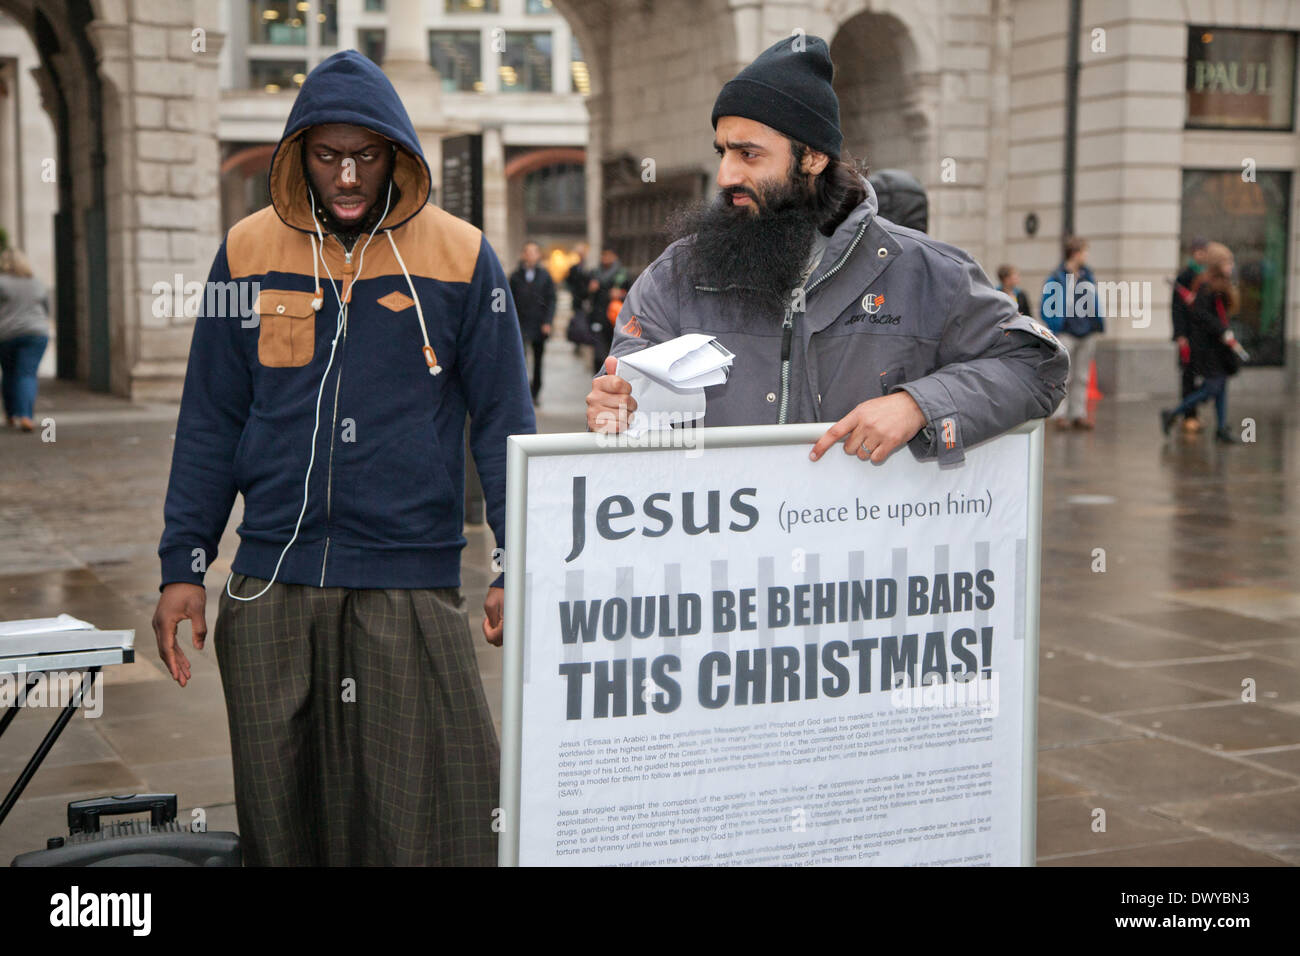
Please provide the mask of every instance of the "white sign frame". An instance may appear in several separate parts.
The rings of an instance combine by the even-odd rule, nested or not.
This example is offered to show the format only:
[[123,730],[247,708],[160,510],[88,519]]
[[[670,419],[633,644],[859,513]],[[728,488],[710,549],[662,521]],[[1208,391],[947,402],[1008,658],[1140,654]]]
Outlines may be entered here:
[[[498,856],[499,866],[519,866],[521,787],[525,595],[528,462],[532,457],[601,454],[633,455],[645,451],[661,451],[670,445],[653,443],[616,444],[610,436],[591,433],[510,436],[508,440],[506,521],[507,527],[501,759],[500,798],[502,814]],[[1022,772],[1021,866],[1034,866],[1036,858],[1037,710],[1044,421],[1035,419],[1008,431],[1004,435],[1029,435],[1027,490],[1026,571],[1023,594]],[[830,423],[720,427],[706,429],[701,446],[723,448],[793,445],[810,446],[824,434]],[[894,454],[911,454],[905,447]]]

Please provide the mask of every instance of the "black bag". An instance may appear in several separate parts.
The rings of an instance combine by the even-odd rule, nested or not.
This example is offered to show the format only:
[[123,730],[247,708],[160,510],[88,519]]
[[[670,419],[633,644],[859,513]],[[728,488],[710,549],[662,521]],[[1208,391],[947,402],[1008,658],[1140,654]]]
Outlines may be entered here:
[[1240,357],[1234,349],[1224,344],[1220,343],[1220,359],[1225,372],[1229,376],[1237,375],[1243,365]]
[[591,327],[589,316],[585,310],[574,311],[567,326],[566,337],[570,342],[578,346],[595,344],[595,340]]
[[[177,794],[131,794],[75,801],[68,804],[69,837],[53,837],[47,841],[47,849],[20,854],[12,862],[12,867],[83,866],[192,866],[239,867],[242,862],[238,835],[232,832],[194,832],[176,822]],[[145,812],[150,814],[149,819],[100,824],[100,817]]]

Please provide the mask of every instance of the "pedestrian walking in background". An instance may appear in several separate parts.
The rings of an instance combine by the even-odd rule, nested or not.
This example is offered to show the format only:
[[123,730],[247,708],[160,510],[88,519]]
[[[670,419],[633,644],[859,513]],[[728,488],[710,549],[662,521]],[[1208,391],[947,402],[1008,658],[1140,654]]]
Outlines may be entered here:
[[1088,242],[1080,237],[1070,236],[1063,242],[1063,261],[1044,284],[1040,312],[1042,319],[1052,331],[1059,335],[1069,354],[1069,374],[1067,382],[1067,395],[1052,417],[1062,429],[1071,427],[1089,429],[1095,427],[1087,413],[1087,396],[1090,375],[1098,338],[1104,332],[1104,316],[1097,292],[1094,274],[1087,264]]
[[0,253],[0,377],[7,424],[27,432],[34,431],[34,406],[37,393],[37,370],[49,340],[49,305],[47,288],[34,274],[29,262],[21,250],[11,247]]
[[593,275],[586,263],[589,247],[587,243],[581,242],[574,246],[573,255],[574,259],[564,280],[566,286],[570,294],[572,311],[565,336],[574,346],[574,354],[578,355],[582,346],[595,344],[589,316],[589,283]]
[[612,329],[616,323],[619,315],[622,309],[624,300],[626,296],[625,290],[616,287],[610,291],[610,298],[606,310],[606,318]]
[[998,268],[997,273],[999,284],[999,290],[1016,302],[1019,313],[1032,318],[1034,314],[1028,299],[1026,295],[1020,287],[1020,272],[1014,265],[1004,264]]
[[[1186,332],[1187,312],[1194,298],[1192,287],[1196,279],[1203,271],[1208,243],[1207,239],[1198,237],[1191,243],[1189,260],[1175,278],[1171,301],[1172,323],[1172,337],[1178,348],[1177,358],[1180,377],[1180,399],[1185,399],[1197,388],[1197,380],[1190,361],[1190,344]],[[1185,431],[1194,433],[1201,428],[1194,405],[1184,416],[1182,426]]]
[[616,288],[626,291],[630,285],[627,271],[623,266],[612,248],[606,247],[601,252],[600,265],[589,280],[588,289],[590,296],[590,319],[595,338],[593,362],[593,374],[599,374],[612,345],[614,329],[612,323],[606,319],[612,290]]
[[1238,310],[1239,294],[1233,279],[1234,259],[1232,252],[1221,243],[1211,242],[1204,247],[1204,269],[1191,283],[1192,301],[1185,311],[1183,328],[1189,345],[1191,371],[1201,379],[1201,385],[1186,396],[1177,407],[1161,411],[1161,428],[1167,435],[1175,420],[1195,409],[1201,402],[1213,400],[1215,404],[1217,441],[1235,444],[1238,440],[1227,427],[1227,378],[1238,371],[1246,355],[1229,328],[1229,320]]
[[537,404],[541,387],[544,346],[551,333],[556,309],[556,292],[555,285],[548,271],[540,265],[540,248],[536,242],[528,241],[523,247],[520,265],[511,276],[509,281],[517,312],[523,341],[531,348],[533,356],[533,373],[530,389],[533,402]]

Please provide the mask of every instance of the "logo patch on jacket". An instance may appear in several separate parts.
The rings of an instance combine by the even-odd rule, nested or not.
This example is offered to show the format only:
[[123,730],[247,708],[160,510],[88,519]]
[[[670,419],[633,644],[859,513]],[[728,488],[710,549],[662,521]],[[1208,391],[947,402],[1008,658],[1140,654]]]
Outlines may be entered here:
[[413,299],[407,295],[397,291],[395,291],[377,300],[377,304],[385,307],[394,312],[399,312],[409,308],[415,304]]
[[631,315],[629,319],[621,329],[622,332],[630,336],[640,338],[642,335],[642,328],[638,319],[635,315]]
[[1062,347],[1060,342],[1054,334],[1043,324],[1033,321],[1028,322],[1030,330],[1040,338],[1055,346],[1059,349]]
[[860,312],[856,313],[846,320],[845,325],[851,325],[865,322],[874,325],[886,325],[897,326],[901,324],[901,316],[893,313],[871,314]]
[[862,307],[867,314],[873,315],[879,312],[883,306],[885,301],[883,294],[879,295],[868,293],[862,298]]

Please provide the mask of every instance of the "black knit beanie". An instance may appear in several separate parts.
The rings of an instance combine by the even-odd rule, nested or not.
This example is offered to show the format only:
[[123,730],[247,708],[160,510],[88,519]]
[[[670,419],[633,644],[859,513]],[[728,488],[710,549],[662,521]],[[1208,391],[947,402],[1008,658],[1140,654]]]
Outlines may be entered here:
[[826,42],[819,37],[799,34],[781,40],[767,49],[721,89],[712,112],[712,125],[716,129],[719,117],[731,115],[758,121],[833,158],[838,158],[842,144],[838,99],[832,87],[833,67]]

